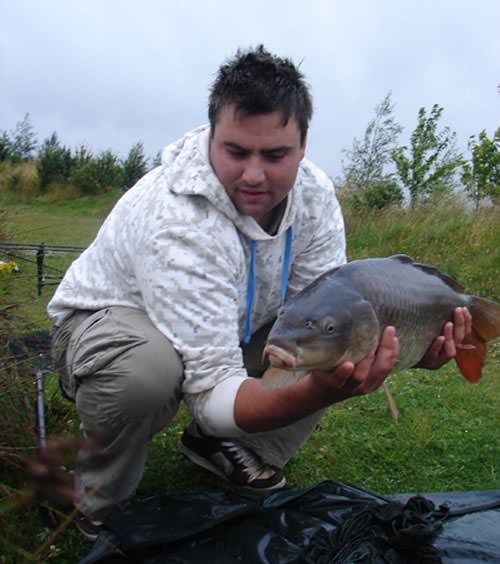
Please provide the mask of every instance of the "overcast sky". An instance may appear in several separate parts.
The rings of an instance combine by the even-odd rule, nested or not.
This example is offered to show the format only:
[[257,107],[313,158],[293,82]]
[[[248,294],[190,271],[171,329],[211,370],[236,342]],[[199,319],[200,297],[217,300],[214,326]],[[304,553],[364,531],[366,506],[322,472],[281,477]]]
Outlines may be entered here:
[[123,157],[134,143],[142,140],[149,157],[187,130],[207,121],[206,110],[208,90],[219,64],[238,49],[263,43],[269,50],[300,63],[313,92],[315,111],[306,154],[335,178],[342,172],[342,149],[350,149],[354,136],[361,137],[379,102],[390,90],[396,106],[395,116],[404,128],[403,142],[415,127],[418,108],[436,103],[445,108],[441,123],[456,131],[459,148],[465,149],[468,137],[486,128],[490,136],[500,123],[500,0],[257,0],[246,2],[219,0],[0,0],[0,130],[12,130],[28,111],[39,142],[56,130],[63,144],[73,149],[83,142],[96,152],[108,148]]

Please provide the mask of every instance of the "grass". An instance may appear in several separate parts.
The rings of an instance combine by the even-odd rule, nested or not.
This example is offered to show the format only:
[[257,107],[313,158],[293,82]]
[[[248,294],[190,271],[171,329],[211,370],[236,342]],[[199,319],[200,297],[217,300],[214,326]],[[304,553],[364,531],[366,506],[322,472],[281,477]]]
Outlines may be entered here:
[[4,226],[16,243],[41,243],[74,246],[87,246],[91,242],[102,222],[103,217],[109,212],[117,198],[117,192],[111,192],[99,197],[88,196],[69,200],[63,200],[53,203],[41,200],[35,203],[28,201],[22,201],[14,205],[3,202],[9,213]]
[[[439,371],[407,371],[391,376],[390,385],[401,413],[400,425],[390,419],[382,390],[331,407],[316,431],[285,470],[291,487],[302,487],[327,479],[341,480],[380,493],[494,489],[500,487],[500,344],[491,343],[482,381],[474,386],[466,382],[452,362]],[[421,261],[439,266],[463,282],[469,290],[500,301],[500,212],[496,208],[466,215],[459,206],[448,204],[442,207],[359,215],[346,211],[349,258],[380,256],[404,252]],[[89,551],[72,526],[63,529],[47,541],[48,529],[43,517],[34,506],[12,508],[25,486],[18,453],[0,450],[0,562],[32,561],[75,562]],[[85,246],[91,241],[104,216],[113,204],[116,193],[100,197],[84,198],[53,203],[4,197],[0,204],[8,212],[3,227],[14,241]],[[138,492],[139,496],[155,495],[167,491],[208,490],[230,487],[191,465],[179,455],[177,445],[189,415],[182,406],[176,420],[152,441],[146,470]],[[32,447],[35,441],[31,407],[34,398],[32,376],[27,367],[2,364],[0,368],[0,409],[10,429],[22,429],[8,438],[10,447]],[[15,316],[10,312],[9,331],[19,333],[49,326],[44,312],[54,287],[44,288],[41,298],[36,295],[35,264],[20,261],[21,272],[0,278],[0,305],[16,303]],[[55,376],[47,378],[48,425],[51,433],[76,433],[77,419],[72,407],[59,397]],[[47,264],[63,270],[75,256],[47,257]],[[14,395],[6,401],[1,388],[2,383]],[[6,434],[2,431],[0,446],[5,444]]]

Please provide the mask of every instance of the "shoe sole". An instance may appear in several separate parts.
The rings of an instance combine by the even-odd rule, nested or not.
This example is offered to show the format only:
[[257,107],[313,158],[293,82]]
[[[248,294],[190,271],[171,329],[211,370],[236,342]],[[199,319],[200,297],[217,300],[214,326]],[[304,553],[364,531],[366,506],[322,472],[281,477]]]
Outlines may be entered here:
[[179,448],[180,452],[194,464],[203,468],[216,475],[224,480],[240,487],[244,489],[258,493],[267,493],[276,490],[281,489],[286,485],[287,481],[284,475],[281,481],[274,485],[266,488],[258,488],[247,485],[247,486],[234,482],[224,474],[221,470],[211,463],[205,458],[199,455],[181,443]]

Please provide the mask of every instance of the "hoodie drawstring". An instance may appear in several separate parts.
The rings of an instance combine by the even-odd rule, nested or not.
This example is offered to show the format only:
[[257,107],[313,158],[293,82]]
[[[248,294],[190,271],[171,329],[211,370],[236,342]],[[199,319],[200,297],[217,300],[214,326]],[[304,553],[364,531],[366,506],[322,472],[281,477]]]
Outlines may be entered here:
[[286,238],[284,255],[283,259],[281,279],[280,292],[280,306],[284,305],[288,283],[288,279],[290,267],[291,259],[292,237],[293,239],[292,225],[287,230],[286,234]]
[[252,239],[250,247],[250,258],[248,275],[247,286],[247,294],[246,313],[245,326],[244,343],[248,344],[250,341],[252,333],[252,315],[255,287],[255,274],[256,252],[256,241]]
[[[246,311],[244,337],[244,343],[247,344],[250,342],[252,334],[252,318],[255,289],[256,275],[255,271],[256,259],[256,241],[252,240],[250,246],[250,256],[248,273]],[[286,295],[291,259],[291,252],[293,236],[292,225],[287,230],[286,234],[284,255],[283,256],[280,289],[280,305],[283,305]]]

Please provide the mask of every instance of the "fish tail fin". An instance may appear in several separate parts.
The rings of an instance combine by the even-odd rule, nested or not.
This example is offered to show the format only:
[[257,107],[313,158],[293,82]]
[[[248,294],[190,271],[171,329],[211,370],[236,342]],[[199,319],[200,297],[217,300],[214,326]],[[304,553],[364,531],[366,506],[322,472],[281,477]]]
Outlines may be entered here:
[[481,297],[473,296],[472,301],[469,307],[472,317],[472,321],[473,327],[477,335],[485,342],[492,340],[500,336],[500,305],[490,300]]
[[482,374],[482,368],[484,364],[486,355],[486,342],[490,341],[500,336],[500,305],[492,301],[481,297],[473,296],[472,301],[469,307],[472,317],[472,334],[467,337],[462,346],[457,349],[456,360],[458,367],[467,380],[473,383],[479,382]]

